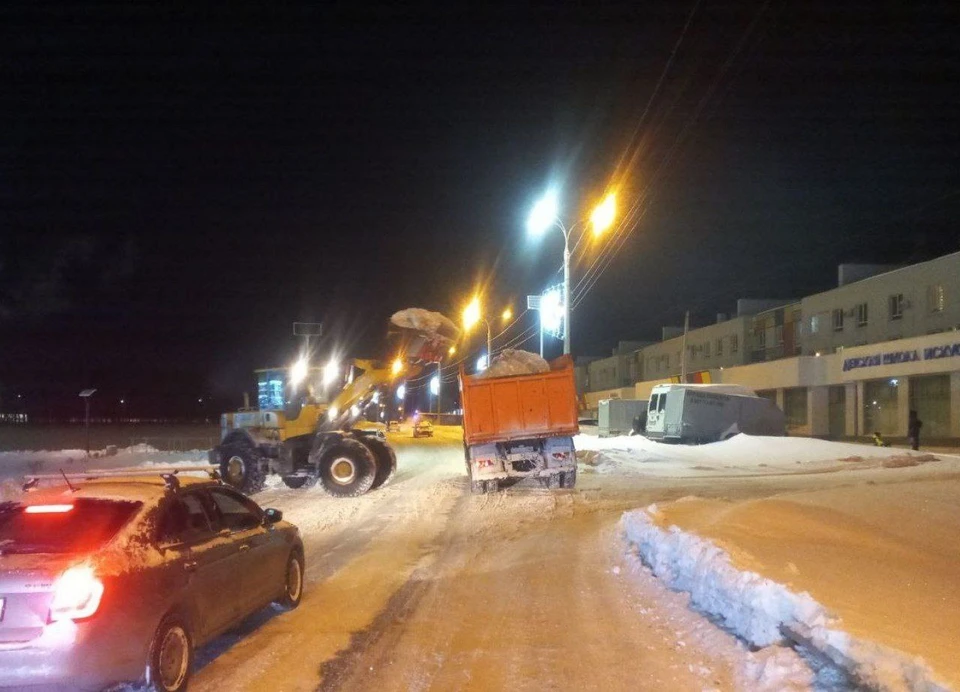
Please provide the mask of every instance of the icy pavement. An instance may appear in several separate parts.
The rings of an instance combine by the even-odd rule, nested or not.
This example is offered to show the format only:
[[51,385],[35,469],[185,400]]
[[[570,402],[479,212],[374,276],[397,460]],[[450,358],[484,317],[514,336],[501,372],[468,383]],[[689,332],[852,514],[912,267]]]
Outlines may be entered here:
[[874,690],[937,690],[960,684],[960,665],[954,652],[960,639],[960,620],[952,615],[960,611],[960,481],[953,477],[880,485],[870,482],[831,489],[734,502],[688,498],[626,513],[620,523],[633,554],[670,588],[690,594],[691,605],[756,647],[793,645]]

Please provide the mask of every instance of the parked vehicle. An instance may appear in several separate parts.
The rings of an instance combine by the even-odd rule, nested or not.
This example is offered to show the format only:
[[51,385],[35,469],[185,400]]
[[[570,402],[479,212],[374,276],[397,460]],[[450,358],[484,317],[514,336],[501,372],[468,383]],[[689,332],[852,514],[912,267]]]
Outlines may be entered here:
[[782,436],[786,434],[786,418],[774,402],[758,396],[748,388],[732,385],[667,384],[654,386],[648,405],[645,435],[649,438],[669,442],[700,444],[725,440],[739,433],[761,435]]
[[38,686],[61,689],[102,689],[124,683],[147,684],[164,692],[186,689],[196,648],[272,602],[290,610],[299,604],[303,589],[304,553],[297,528],[282,519],[281,511],[263,508],[218,480],[139,471],[139,475],[91,474],[61,478],[58,485],[36,489],[0,507],[0,687]]
[[633,431],[635,418],[647,410],[648,404],[647,400],[616,399],[600,400],[598,409],[599,431],[599,437],[626,435]]
[[567,355],[551,362],[549,372],[494,378],[486,378],[466,375],[462,367],[460,371],[466,468],[473,493],[495,492],[504,483],[531,476],[538,478],[545,488],[573,488],[576,482],[576,456],[572,437],[579,432],[573,363]]

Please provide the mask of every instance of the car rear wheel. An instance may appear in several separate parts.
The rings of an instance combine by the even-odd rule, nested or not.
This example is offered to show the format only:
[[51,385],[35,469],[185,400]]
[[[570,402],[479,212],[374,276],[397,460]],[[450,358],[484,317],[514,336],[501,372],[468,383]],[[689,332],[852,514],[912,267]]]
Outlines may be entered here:
[[179,692],[186,689],[191,675],[194,657],[193,642],[186,624],[177,616],[167,616],[161,623],[156,633],[151,651],[149,666],[149,681],[153,688],[159,692]]
[[284,588],[282,597],[276,601],[276,604],[287,610],[291,610],[297,607],[301,601],[303,588],[304,567],[303,556],[297,551],[295,551],[289,556],[285,572]]

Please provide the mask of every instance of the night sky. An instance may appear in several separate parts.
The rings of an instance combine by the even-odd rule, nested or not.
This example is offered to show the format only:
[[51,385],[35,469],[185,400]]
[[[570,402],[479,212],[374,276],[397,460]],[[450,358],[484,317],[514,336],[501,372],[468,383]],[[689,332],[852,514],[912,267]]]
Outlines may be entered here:
[[[574,353],[604,356],[621,339],[653,339],[691,309],[695,326],[733,308],[737,297],[797,297],[833,286],[840,261],[910,262],[960,250],[960,11],[957,3],[701,2],[463,5],[267,3],[254,12],[237,3],[52,3],[3,3],[0,19],[0,410],[23,408],[37,416],[73,411],[81,387],[99,387],[97,406],[108,416],[123,396],[131,414],[188,415],[238,405],[256,367],[290,362],[297,350],[292,321],[324,321],[328,347],[358,356],[382,355],[388,315],[412,304],[456,313],[477,285],[485,285],[491,310],[509,302],[522,311],[526,295],[558,281],[562,242],[558,232],[532,242],[525,233],[525,215],[548,185],[559,189],[565,222],[573,224],[613,185],[628,220],[603,240],[579,246],[573,283],[592,277],[574,312]],[[534,324],[529,312],[501,342]]]

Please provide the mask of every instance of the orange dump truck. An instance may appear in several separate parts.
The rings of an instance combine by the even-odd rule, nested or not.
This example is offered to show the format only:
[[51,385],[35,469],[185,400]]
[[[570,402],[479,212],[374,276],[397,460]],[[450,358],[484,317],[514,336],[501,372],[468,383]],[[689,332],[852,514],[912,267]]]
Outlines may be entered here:
[[573,363],[571,357],[565,356],[552,362],[549,372],[494,378],[466,375],[462,367],[460,373],[463,413],[464,443],[467,470],[473,493],[495,492],[502,485],[526,477],[536,477],[545,488],[573,488],[576,482],[576,461],[573,436],[579,432]]

